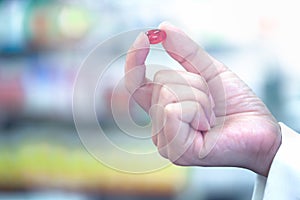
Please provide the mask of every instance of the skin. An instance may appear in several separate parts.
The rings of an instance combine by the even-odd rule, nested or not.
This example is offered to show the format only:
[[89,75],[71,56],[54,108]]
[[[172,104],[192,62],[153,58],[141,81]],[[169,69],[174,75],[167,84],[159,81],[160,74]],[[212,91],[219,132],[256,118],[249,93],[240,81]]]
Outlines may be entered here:
[[125,83],[128,90],[139,105],[152,117],[152,138],[160,154],[177,165],[190,166],[229,166],[246,168],[264,176],[268,175],[271,164],[281,144],[281,135],[280,126],[264,104],[241,79],[223,64],[209,55],[180,29],[168,23],[163,23],[158,27],[166,32],[167,38],[161,43],[170,56],[182,65],[184,71],[166,70],[157,72],[153,80],[147,79],[145,62],[149,51],[150,45],[146,35],[141,33],[128,51],[125,68]]

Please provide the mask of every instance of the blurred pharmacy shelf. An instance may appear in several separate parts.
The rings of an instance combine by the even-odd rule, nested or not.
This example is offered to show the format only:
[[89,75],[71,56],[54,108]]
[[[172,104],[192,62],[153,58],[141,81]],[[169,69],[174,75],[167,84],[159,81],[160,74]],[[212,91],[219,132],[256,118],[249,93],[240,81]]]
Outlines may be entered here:
[[[300,28],[296,20],[300,18],[297,2],[292,0],[264,1],[257,0],[246,2],[235,0],[226,1],[218,0],[209,1],[203,0],[128,1],[108,0],[97,1],[91,0],[0,0],[0,192],[0,199],[166,199],[239,200],[250,199],[255,175],[251,172],[242,169],[193,167],[189,168],[171,166],[149,174],[134,175],[113,170],[97,160],[85,149],[74,126],[72,107],[72,97],[74,82],[81,64],[95,46],[104,41],[123,32],[148,27],[155,27],[163,21],[168,21],[179,26],[204,48],[242,78],[267,105],[277,119],[300,131],[299,115],[300,111],[300,90],[299,85],[300,65],[298,52]],[[149,139],[149,146],[130,142],[117,134],[120,130],[116,126],[111,107],[112,96],[116,84],[123,76],[124,59],[120,59],[108,70],[104,80],[107,84],[98,90],[96,113],[100,125],[107,130],[107,134],[122,147],[126,146],[130,150],[137,148],[142,152],[155,149]],[[156,64],[178,68],[178,64],[161,51],[151,51],[147,61],[149,65]],[[119,92],[114,96],[117,100],[113,107],[118,110],[120,123],[126,123],[128,92]],[[127,167],[143,165],[150,165],[158,160],[127,162],[125,158],[119,158],[107,149],[107,156],[116,162]],[[136,123],[144,126],[150,119],[133,103],[131,113]],[[117,43],[107,50],[107,54],[112,54],[123,44]],[[80,108],[84,111],[87,101],[83,92]],[[104,59],[99,54],[99,60]],[[87,117],[82,114],[82,120]]]

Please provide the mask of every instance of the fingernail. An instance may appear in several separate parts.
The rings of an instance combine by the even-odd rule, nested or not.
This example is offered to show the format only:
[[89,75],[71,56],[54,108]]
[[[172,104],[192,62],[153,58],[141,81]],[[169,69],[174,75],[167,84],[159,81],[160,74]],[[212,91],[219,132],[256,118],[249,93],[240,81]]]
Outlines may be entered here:
[[160,23],[158,27],[165,26],[170,26],[174,27],[175,26],[170,23],[171,22],[166,21],[164,21]]
[[165,21],[161,23],[158,27],[160,29],[165,30],[167,29],[168,31],[168,29],[172,31],[184,34],[184,31],[170,23],[171,22]]

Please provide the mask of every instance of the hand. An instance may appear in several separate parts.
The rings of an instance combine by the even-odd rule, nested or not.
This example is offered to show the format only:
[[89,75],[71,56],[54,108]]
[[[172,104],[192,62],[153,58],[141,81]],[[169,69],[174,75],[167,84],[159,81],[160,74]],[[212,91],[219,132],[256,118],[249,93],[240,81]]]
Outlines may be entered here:
[[127,88],[137,103],[152,117],[152,138],[161,155],[178,165],[209,166],[231,166],[247,168],[259,174],[267,176],[273,159],[281,143],[281,134],[279,125],[263,103],[242,80],[225,66],[210,56],[181,30],[167,23],[162,23],[159,28],[167,32],[167,39],[161,43],[170,56],[181,64],[186,71],[163,70],[157,73],[153,81],[145,77],[146,70],[145,61],[149,52],[149,42],[147,36],[141,33],[132,46],[127,55],[125,70],[125,80]]

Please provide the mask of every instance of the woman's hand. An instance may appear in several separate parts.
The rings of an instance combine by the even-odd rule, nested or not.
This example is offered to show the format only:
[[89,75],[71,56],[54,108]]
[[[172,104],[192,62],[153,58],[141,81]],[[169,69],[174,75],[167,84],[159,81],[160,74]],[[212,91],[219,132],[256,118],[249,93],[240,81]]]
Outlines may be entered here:
[[125,70],[125,80],[127,88],[137,102],[152,118],[153,141],[162,156],[179,165],[214,166],[231,166],[247,168],[266,177],[273,159],[281,143],[281,134],[279,125],[263,103],[242,80],[225,66],[210,56],[181,30],[167,23],[162,23],[159,28],[166,32],[167,38],[162,44],[170,56],[181,64],[186,71],[163,70],[157,73],[153,81],[146,78],[145,74],[146,68],[145,61],[149,52],[149,42],[147,36],[141,33],[132,46],[127,55]]

